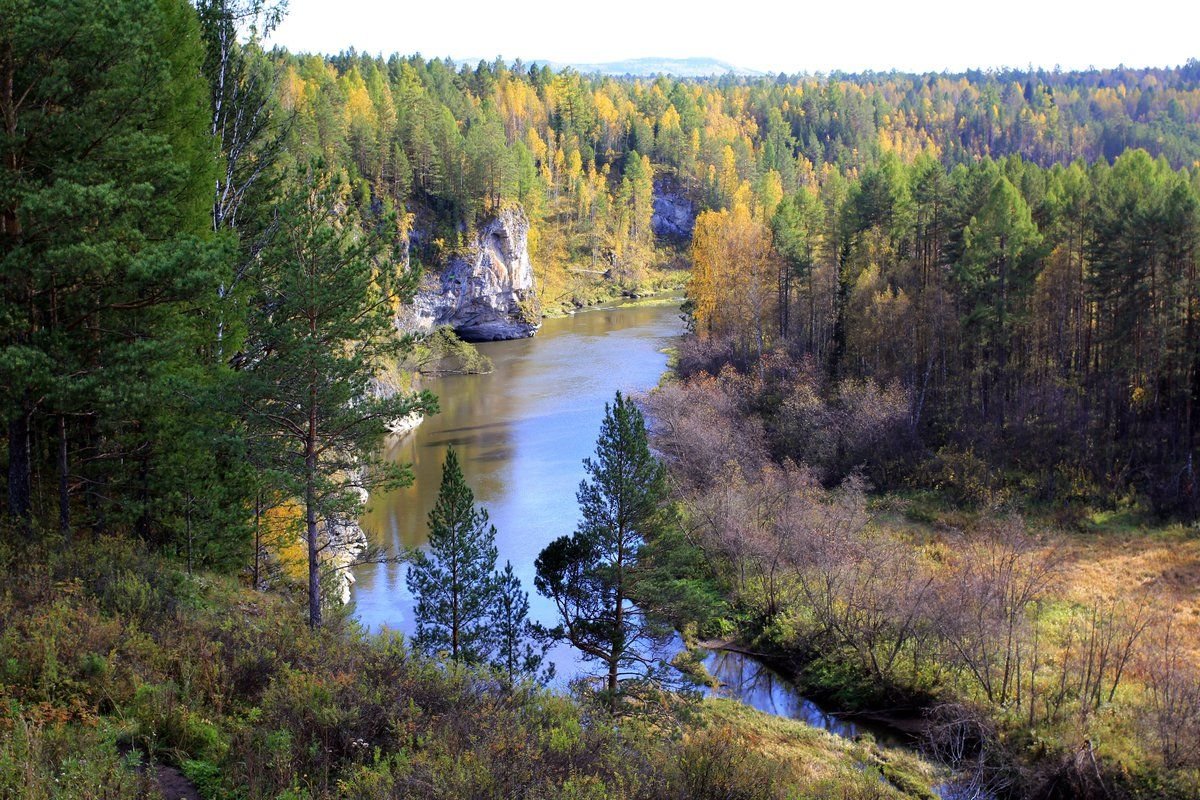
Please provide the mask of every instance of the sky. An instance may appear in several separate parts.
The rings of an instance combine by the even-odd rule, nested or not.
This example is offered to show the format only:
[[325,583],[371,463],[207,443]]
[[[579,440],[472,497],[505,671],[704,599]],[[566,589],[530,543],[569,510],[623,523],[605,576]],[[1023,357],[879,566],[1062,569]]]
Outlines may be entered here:
[[1142,0],[1118,3],[1107,0],[993,0],[986,2],[939,0],[758,0],[692,0],[688,2],[648,0],[526,0],[507,2],[476,0],[289,0],[289,13],[270,41],[298,52],[334,53],[352,47],[370,54],[412,53],[472,60],[502,58],[573,63],[595,63],[642,57],[713,57],[741,67],[774,73],[881,70],[932,71],[1034,66],[1069,69],[1114,66],[1173,66],[1200,56],[1200,0]]

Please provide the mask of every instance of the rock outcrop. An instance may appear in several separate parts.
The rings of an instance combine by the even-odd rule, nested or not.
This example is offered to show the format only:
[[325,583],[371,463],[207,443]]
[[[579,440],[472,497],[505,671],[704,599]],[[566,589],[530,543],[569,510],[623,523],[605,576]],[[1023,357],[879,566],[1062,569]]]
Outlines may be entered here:
[[427,274],[411,308],[398,322],[406,330],[429,331],[438,326],[450,325],[462,339],[469,341],[487,341],[531,337],[541,325],[535,290],[534,277],[528,250],[529,220],[519,207],[509,207],[480,227],[472,243],[465,251],[452,257],[439,274]]
[[[388,400],[405,391],[419,391],[418,378],[410,378],[406,389],[399,370],[391,369],[380,373],[374,376],[368,384],[367,391],[373,399]],[[407,415],[387,422],[386,426],[391,436],[402,437],[415,429],[424,421],[424,416],[416,411]]]
[[651,224],[653,232],[658,236],[683,242],[690,241],[695,223],[696,212],[694,204],[671,183],[657,179],[654,183],[653,210]]
[[352,567],[369,546],[368,538],[356,519],[348,517],[327,518],[321,525],[319,535],[326,546],[323,557],[323,566],[328,576],[325,589],[330,597],[336,597],[344,604],[351,600],[351,588],[355,580]]

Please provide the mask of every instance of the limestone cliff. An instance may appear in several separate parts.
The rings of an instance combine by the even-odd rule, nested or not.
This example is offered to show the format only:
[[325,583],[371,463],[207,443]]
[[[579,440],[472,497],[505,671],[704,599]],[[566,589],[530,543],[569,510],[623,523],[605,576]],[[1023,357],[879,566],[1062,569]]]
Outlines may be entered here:
[[339,516],[324,520],[321,524],[319,532],[322,542],[326,546],[323,552],[323,568],[327,577],[324,582],[325,592],[330,597],[336,597],[343,605],[351,600],[351,588],[355,580],[352,569],[357,560],[369,547],[368,537],[355,518]]
[[400,327],[408,330],[427,331],[442,325],[450,325],[460,337],[468,341],[485,341],[531,337],[540,326],[533,272],[528,250],[529,221],[522,209],[514,206],[504,210],[481,226],[467,250],[453,256],[439,272],[427,274],[411,308],[399,320]]

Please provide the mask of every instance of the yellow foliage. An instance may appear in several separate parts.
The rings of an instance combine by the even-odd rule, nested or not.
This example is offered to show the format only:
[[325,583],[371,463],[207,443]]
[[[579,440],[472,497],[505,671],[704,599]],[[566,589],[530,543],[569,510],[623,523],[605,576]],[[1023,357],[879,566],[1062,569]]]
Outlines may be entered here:
[[760,350],[766,347],[775,323],[776,283],[779,266],[772,244],[770,229],[752,213],[749,184],[743,184],[731,209],[705,212],[697,218],[692,245],[693,271],[689,294],[694,304],[694,316],[697,333],[702,336],[731,335],[747,350]]

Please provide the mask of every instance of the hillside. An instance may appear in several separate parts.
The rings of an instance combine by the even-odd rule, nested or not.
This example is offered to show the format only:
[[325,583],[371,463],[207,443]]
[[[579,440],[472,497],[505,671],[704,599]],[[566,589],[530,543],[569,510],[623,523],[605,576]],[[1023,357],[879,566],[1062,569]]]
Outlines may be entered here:
[[545,797],[782,799],[796,794],[814,798],[926,798],[937,773],[911,755],[839,739],[799,723],[769,718],[721,700],[682,705],[683,723],[660,714],[618,720],[535,686],[506,689],[489,673],[462,669],[420,657],[396,636],[366,636],[344,617],[311,631],[286,594],[255,592],[219,574],[186,572],[132,542],[112,538],[76,542],[72,548],[3,546],[0,645],[0,799],[157,798],[159,772],[194,798],[488,798]]

